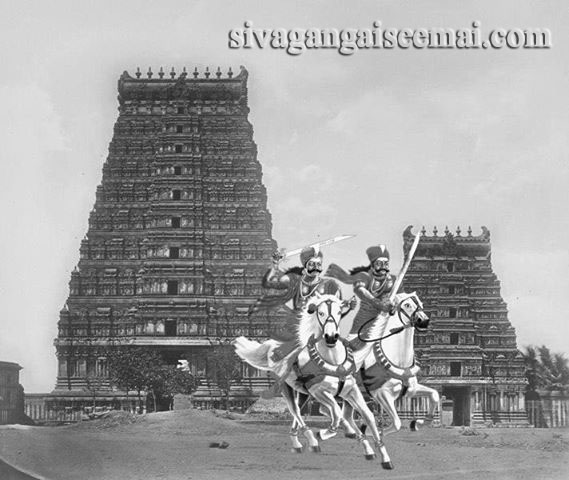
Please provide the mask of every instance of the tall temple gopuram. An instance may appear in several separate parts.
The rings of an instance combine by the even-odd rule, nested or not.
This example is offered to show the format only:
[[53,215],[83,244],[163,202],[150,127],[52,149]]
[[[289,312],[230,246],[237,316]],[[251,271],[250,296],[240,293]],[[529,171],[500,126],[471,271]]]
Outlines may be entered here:
[[[79,263],[72,273],[68,300],[60,313],[59,332],[55,344],[59,367],[55,391],[45,398],[47,411],[92,404],[87,382],[101,383],[96,397],[103,402],[133,402],[121,392],[109,389],[105,354],[116,345],[144,346],[157,350],[170,364],[187,358],[194,373],[203,376],[207,366],[205,352],[214,345],[227,342],[239,335],[262,339],[282,318],[276,313],[247,315],[249,307],[261,293],[261,279],[276,248],[257,151],[248,117],[247,72],[243,67],[239,74],[216,72],[169,73],[123,74],[118,81],[119,113],[86,236],[81,243]],[[524,402],[525,381],[523,359],[517,349],[515,331],[508,320],[507,307],[500,294],[500,282],[492,271],[490,234],[484,227],[481,235],[444,232],[427,236],[425,230],[405,280],[405,291],[417,291],[432,319],[430,330],[416,335],[416,353],[422,368],[420,381],[437,389],[444,398],[440,418],[456,425],[482,424],[527,425]],[[270,384],[267,374],[245,368],[246,377],[232,400],[249,402]],[[399,400],[402,417],[423,410],[422,399]],[[206,387],[196,394],[197,403],[207,403],[215,394]],[[414,236],[408,228],[404,233],[404,249],[408,249]]]
[[[203,374],[205,367],[204,349],[242,334],[253,338],[264,336],[270,327],[268,317],[259,314],[248,317],[248,308],[261,293],[261,279],[277,246],[271,235],[272,224],[252,127],[248,119],[247,72],[242,66],[239,74],[216,72],[169,73],[123,74],[118,81],[119,113],[85,238],[81,242],[79,263],[72,273],[68,300],[60,313],[59,332],[55,343],[59,369],[54,394],[65,400],[79,402],[85,397],[86,378],[107,378],[105,350],[112,345],[136,345],[157,349],[170,363],[189,358],[193,373]],[[257,380],[266,387],[267,375]],[[248,386],[254,389],[256,380],[252,377]]]
[[[464,236],[459,227],[454,234],[447,229],[440,235],[435,226],[432,236],[427,236],[424,228],[420,233],[421,239],[404,281],[404,288],[406,292],[416,291],[431,319],[429,330],[415,336],[416,354],[422,370],[420,382],[438,390],[446,399],[442,404],[442,415],[452,417],[448,421],[455,425],[491,424],[508,426],[527,425],[524,397],[526,382],[524,360],[517,348],[515,331],[508,319],[507,306],[500,294],[500,282],[492,269],[491,258],[490,232],[483,226],[481,235],[473,236],[470,227]],[[410,227],[403,233],[404,251],[406,254],[414,238]],[[411,412],[421,407],[403,399],[401,408]]]

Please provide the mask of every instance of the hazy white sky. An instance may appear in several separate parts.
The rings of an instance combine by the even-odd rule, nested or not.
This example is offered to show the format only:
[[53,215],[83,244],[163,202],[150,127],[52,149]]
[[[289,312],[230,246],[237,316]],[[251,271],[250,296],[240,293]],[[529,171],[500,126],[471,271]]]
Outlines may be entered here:
[[[401,233],[406,225],[473,228],[476,235],[484,224],[492,233],[493,261],[520,345],[545,344],[555,351],[569,352],[565,299],[569,290],[568,152],[569,110],[568,106],[569,10],[565,2],[507,1],[315,1],[311,2],[111,1],[86,2],[54,1],[2,2],[0,9],[0,51],[1,55],[0,108],[0,204],[3,232],[0,238],[0,360],[16,361],[24,367],[21,379],[27,392],[52,390],[56,379],[54,340],[59,311],[66,301],[71,270],[78,263],[80,239],[84,236],[117,114],[116,83],[123,70],[194,67],[248,67],[251,116],[274,224],[273,235],[280,245],[292,248],[320,237],[356,232],[357,238],[327,249],[326,258],[348,267],[365,262],[365,248],[377,241],[389,244],[396,269],[401,257]],[[247,20],[266,28],[323,27],[369,27],[377,19],[386,27],[467,27],[476,19],[485,33],[493,28],[542,27],[552,30],[553,46],[550,50],[404,50],[360,51],[346,58],[333,51],[311,51],[294,58],[278,50],[229,50],[226,34]]]

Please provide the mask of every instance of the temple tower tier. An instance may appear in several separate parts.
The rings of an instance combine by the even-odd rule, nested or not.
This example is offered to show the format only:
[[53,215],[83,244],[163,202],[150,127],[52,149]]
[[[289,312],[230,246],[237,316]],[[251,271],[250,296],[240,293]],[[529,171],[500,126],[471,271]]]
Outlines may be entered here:
[[[484,226],[480,235],[473,235],[470,226],[464,234],[459,227],[454,233],[447,228],[440,234],[436,227],[430,237],[423,226],[419,244],[404,281],[404,291],[416,291],[431,319],[429,330],[415,336],[416,357],[422,368],[420,382],[438,389],[442,397],[441,421],[448,424],[459,425],[493,424],[498,426],[527,425],[524,397],[526,382],[523,356],[517,348],[515,330],[508,319],[508,310],[500,292],[500,282],[492,269],[490,231]],[[403,233],[404,251],[406,256],[415,237],[409,226]]]
[[[261,278],[277,245],[272,236],[272,223],[251,123],[248,119],[247,70],[242,66],[239,73],[217,71],[170,73],[136,72],[134,77],[124,71],[118,82],[118,115],[94,206],[90,214],[88,230],[80,246],[80,261],[71,274],[69,298],[60,313],[59,330],[55,343],[59,366],[55,393],[64,393],[67,399],[85,390],[88,379],[105,379],[107,375],[105,354],[113,345],[139,345],[156,349],[171,363],[188,358],[195,374],[204,373],[204,351],[213,345],[226,342],[240,334],[255,338],[265,336],[275,318],[260,314],[247,316],[248,308],[261,293]],[[268,377],[251,372],[243,388],[250,390],[267,383]]]

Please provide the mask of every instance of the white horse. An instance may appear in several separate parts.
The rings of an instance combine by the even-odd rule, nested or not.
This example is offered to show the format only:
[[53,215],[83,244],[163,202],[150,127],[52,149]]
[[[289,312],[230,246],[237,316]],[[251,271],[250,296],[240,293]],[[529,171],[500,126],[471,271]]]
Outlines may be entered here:
[[[432,424],[436,408],[439,403],[439,395],[437,391],[419,383],[416,376],[420,369],[414,359],[414,330],[422,331],[428,328],[429,319],[423,310],[423,305],[415,292],[409,294],[402,293],[395,296],[397,308],[395,314],[388,317],[386,322],[374,322],[365,338],[358,333],[357,338],[352,339],[356,364],[361,373],[363,384],[370,395],[391,418],[391,425],[381,433],[386,434],[400,431],[401,422],[395,407],[396,400],[403,395],[410,397],[426,396],[428,400],[428,412],[424,419],[414,420],[410,423],[411,430],[416,430],[418,425]],[[343,418],[347,436],[354,436],[349,427],[353,414],[353,409],[346,403],[343,409]]]
[[[343,303],[337,295],[321,295],[317,294],[301,312],[297,329],[298,348],[282,360],[275,362],[271,360],[273,351],[281,344],[277,341],[271,339],[261,343],[241,337],[237,338],[234,343],[237,355],[255,368],[276,373],[283,383],[282,392],[293,419],[290,435],[294,452],[302,452],[302,445],[298,438],[299,430],[307,438],[310,451],[320,452],[318,439],[325,440],[334,436],[342,419],[342,411],[334,397],[338,396],[359,413],[370,431],[380,454],[383,468],[389,469],[394,468],[383,443],[382,436],[377,428],[373,414],[366,403],[354,377],[356,367],[352,353],[345,340],[340,338],[339,332]],[[301,414],[298,397],[295,391],[312,397],[323,405],[330,417],[331,423],[327,429],[319,430],[317,437],[306,424]],[[349,425],[350,432],[363,444],[366,460],[375,458],[374,450],[351,417],[345,420]]]

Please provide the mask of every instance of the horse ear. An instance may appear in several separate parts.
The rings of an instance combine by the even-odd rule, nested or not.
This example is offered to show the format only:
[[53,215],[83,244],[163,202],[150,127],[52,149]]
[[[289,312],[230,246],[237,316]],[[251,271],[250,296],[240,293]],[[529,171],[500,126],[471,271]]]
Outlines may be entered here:
[[316,310],[317,307],[316,306],[314,303],[310,303],[307,308],[307,312],[310,314],[313,314]]
[[336,297],[341,300],[341,291],[338,289],[335,294]]

